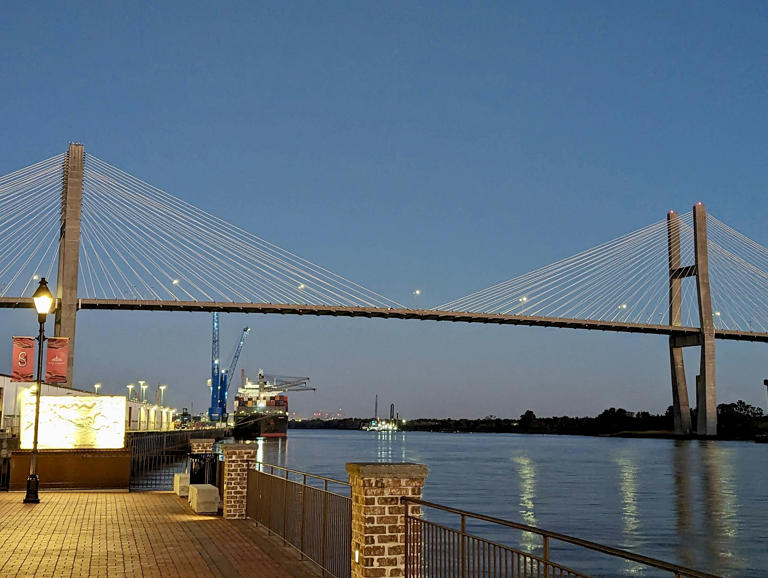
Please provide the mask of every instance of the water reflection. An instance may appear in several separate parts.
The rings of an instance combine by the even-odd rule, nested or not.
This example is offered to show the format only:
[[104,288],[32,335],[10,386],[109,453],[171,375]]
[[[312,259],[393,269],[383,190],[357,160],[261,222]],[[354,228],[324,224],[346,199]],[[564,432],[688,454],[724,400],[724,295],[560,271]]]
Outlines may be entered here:
[[[636,549],[639,543],[639,521],[637,497],[638,491],[638,467],[631,455],[625,454],[617,458],[622,517],[623,539],[622,547],[631,550]],[[624,571],[628,575],[641,574],[645,567],[639,564],[627,561]]]
[[709,567],[721,572],[724,568],[739,569],[745,566],[735,549],[738,535],[737,526],[737,516],[738,504],[732,474],[731,456],[728,448],[713,441],[700,442],[702,456],[701,465],[703,469],[702,484],[704,503],[705,526],[708,530],[705,535],[705,549],[708,556]]
[[695,565],[694,550],[695,537],[692,532],[692,524],[691,483],[692,473],[690,463],[691,443],[686,440],[675,440],[673,454],[676,524],[678,540],[678,555],[682,565],[691,566]]
[[[534,500],[536,497],[536,467],[532,460],[525,454],[519,454],[514,457],[512,462],[516,463],[519,480],[519,511],[524,523],[532,526],[536,526],[537,522],[534,509]],[[535,534],[528,532],[524,532],[521,537],[521,547],[530,552],[537,550],[540,546],[540,538]]]

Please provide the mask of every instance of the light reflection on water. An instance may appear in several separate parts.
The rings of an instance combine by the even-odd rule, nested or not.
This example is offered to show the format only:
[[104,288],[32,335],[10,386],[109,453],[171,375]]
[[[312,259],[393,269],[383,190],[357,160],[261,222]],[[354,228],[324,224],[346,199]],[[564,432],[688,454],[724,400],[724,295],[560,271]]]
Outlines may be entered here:
[[[424,489],[424,499],[476,512],[533,525],[726,576],[765,576],[768,560],[766,545],[768,500],[762,479],[768,467],[768,446],[744,442],[659,440],[499,434],[444,434],[420,432],[374,432],[318,430],[289,430],[287,440],[265,440],[262,451],[263,461],[346,481],[345,462],[413,462],[427,464],[431,470]],[[553,558],[595,575],[663,576],[635,563],[618,562],[553,544]],[[530,534],[509,535],[508,531],[473,525],[470,530],[535,553],[541,553],[541,540]]]
[[[513,462],[517,465],[517,471],[519,478],[519,514],[525,524],[532,526],[537,526],[537,521],[535,515],[535,507],[534,500],[536,496],[536,469],[534,463],[527,455],[520,453],[513,458]],[[523,532],[520,543],[524,551],[535,553],[539,549],[540,539],[537,535],[530,532]]]

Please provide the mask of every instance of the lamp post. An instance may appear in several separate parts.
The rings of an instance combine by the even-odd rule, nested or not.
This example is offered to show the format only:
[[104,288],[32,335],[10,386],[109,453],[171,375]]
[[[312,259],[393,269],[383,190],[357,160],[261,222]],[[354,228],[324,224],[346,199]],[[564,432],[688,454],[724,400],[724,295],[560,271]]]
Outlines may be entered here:
[[98,390],[101,388],[102,384],[100,383],[95,383],[94,386],[95,393],[98,395]]
[[146,401],[145,391],[147,387],[146,382],[143,380],[138,380],[141,390],[141,397],[140,401],[144,402],[145,401]]
[[135,384],[129,384],[125,386],[128,390],[128,400],[130,403],[132,396],[132,391],[135,386],[133,385]]
[[161,396],[160,405],[162,408],[164,405],[164,392],[167,386],[166,384],[160,384],[159,387],[160,392]]
[[35,411],[33,435],[33,447],[30,462],[30,471],[27,481],[26,493],[23,503],[39,503],[39,480],[37,472],[38,450],[38,439],[39,417],[42,377],[42,368],[43,346],[45,338],[44,329],[47,314],[50,312],[53,302],[53,297],[48,288],[45,278],[41,278],[37,289],[34,294],[33,298],[38,315],[39,328],[38,343],[37,378],[37,383],[35,395]]

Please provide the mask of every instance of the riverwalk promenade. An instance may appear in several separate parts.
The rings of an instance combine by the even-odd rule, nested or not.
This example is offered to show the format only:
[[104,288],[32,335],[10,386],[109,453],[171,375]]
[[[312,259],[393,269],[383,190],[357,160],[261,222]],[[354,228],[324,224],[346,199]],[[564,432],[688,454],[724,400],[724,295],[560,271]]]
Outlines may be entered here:
[[22,504],[23,492],[0,492],[0,577],[11,577],[177,577],[268,578],[310,577],[318,575],[307,562],[300,562],[296,554],[283,546],[250,520],[229,520],[216,516],[196,515],[184,500],[169,492],[62,492],[41,492],[41,504]]

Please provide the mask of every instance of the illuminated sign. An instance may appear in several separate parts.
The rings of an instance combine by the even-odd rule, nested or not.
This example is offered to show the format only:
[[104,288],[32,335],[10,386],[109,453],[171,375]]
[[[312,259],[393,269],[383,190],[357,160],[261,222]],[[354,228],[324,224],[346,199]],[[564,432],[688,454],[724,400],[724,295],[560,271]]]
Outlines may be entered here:
[[[41,396],[40,401],[40,408],[38,436],[38,449],[120,449],[124,447],[126,406],[126,398],[121,396]],[[31,449],[33,444],[35,405],[35,397],[30,389],[22,396],[20,445],[21,449]]]

